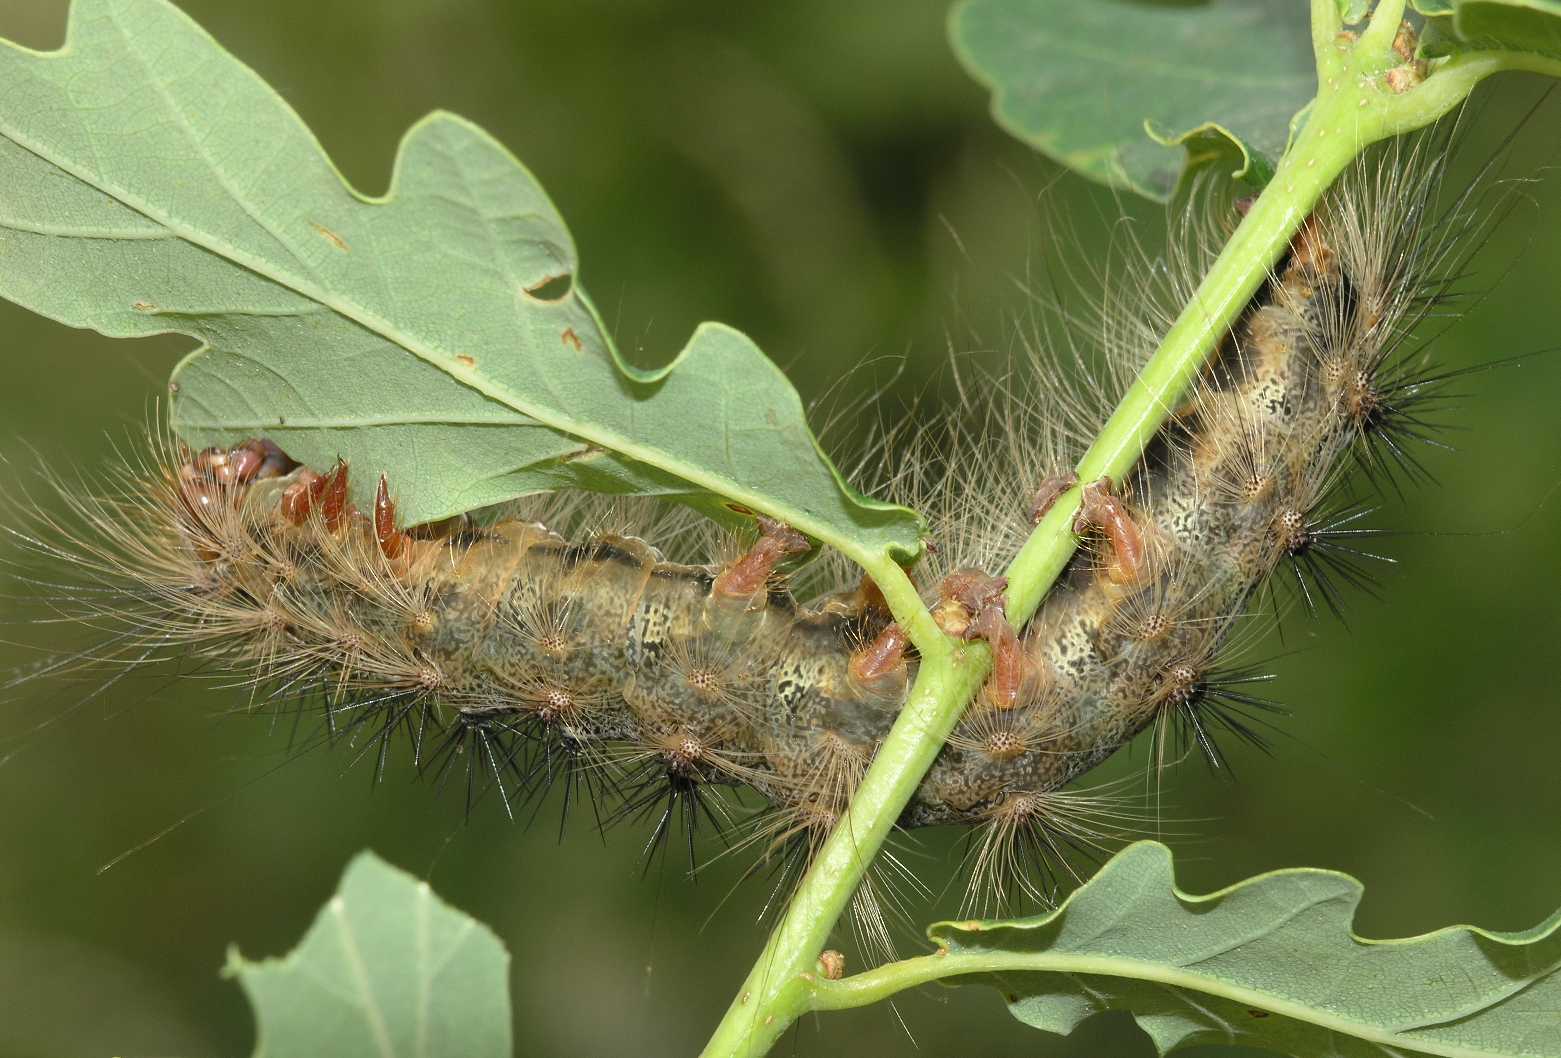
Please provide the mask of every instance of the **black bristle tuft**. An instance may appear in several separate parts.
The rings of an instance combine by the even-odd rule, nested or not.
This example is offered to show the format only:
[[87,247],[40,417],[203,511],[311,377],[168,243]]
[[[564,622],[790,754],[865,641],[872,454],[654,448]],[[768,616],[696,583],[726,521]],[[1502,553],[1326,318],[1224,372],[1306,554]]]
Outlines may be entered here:
[[1388,531],[1359,525],[1379,509],[1356,502],[1347,502],[1307,513],[1300,526],[1287,541],[1285,555],[1289,563],[1296,590],[1309,615],[1317,617],[1319,601],[1339,620],[1346,623],[1343,606],[1343,588],[1350,587],[1376,598],[1380,598],[1379,581],[1371,563],[1396,563],[1397,559],[1360,547],[1363,540],[1388,535]]
[[1200,675],[1168,700],[1173,709],[1170,717],[1178,747],[1183,750],[1194,747],[1202,754],[1211,770],[1233,774],[1225,748],[1221,744],[1221,736],[1231,736],[1267,754],[1271,753],[1271,741],[1259,728],[1274,728],[1270,717],[1287,715],[1288,711],[1276,701],[1251,693],[1247,688],[1273,680],[1277,677],[1254,666],[1232,669],[1215,669]]
[[675,825],[681,828],[685,841],[689,875],[696,874],[699,866],[696,837],[699,830],[708,824],[725,843],[733,826],[724,801],[695,771],[669,766],[659,759],[650,758],[625,776],[623,801],[606,821],[610,825],[623,821],[639,823],[654,820],[651,832],[642,849],[642,872],[648,872],[651,862],[666,852]]
[[528,742],[524,729],[517,725],[512,715],[501,713],[470,713],[457,711],[443,730],[443,736],[429,753],[421,770],[430,774],[436,789],[442,790],[457,772],[464,773],[464,806],[468,818],[479,799],[491,789],[496,790],[506,815],[513,820],[515,803],[525,795],[528,770],[523,755]]

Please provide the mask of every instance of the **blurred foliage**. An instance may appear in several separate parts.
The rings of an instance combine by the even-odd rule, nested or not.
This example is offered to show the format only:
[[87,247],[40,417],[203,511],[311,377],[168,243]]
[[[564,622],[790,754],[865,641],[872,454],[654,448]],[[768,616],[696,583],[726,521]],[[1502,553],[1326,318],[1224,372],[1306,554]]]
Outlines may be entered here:
[[[932,416],[945,386],[948,349],[996,364],[1014,345],[1024,281],[1049,260],[1086,276],[1103,269],[1124,209],[1150,245],[1160,229],[1154,206],[1118,201],[1014,144],[988,117],[986,93],[961,73],[945,39],[945,5],[807,0],[761,5],[635,0],[311,0],[251,5],[185,0],[195,18],[292,101],[357,187],[382,191],[400,132],[435,105],[480,122],[528,161],[572,224],[596,299],[626,349],[647,364],[667,358],[703,318],[739,325],[786,366],[804,395],[854,394],[902,371],[888,408],[916,397]],[[698,1050],[762,942],[763,883],[732,889],[744,863],[729,855],[689,883],[674,860],[642,867],[632,826],[595,837],[590,811],[577,808],[560,843],[555,801],[528,828],[485,802],[464,822],[459,789],[436,793],[399,770],[377,788],[347,752],[289,755],[290,725],[244,712],[245,695],[214,676],[133,676],[99,696],[92,675],[6,695],[0,715],[0,1055],[247,1055],[254,1027],[240,991],[217,975],[230,940],[252,955],[283,952],[304,931],[352,855],[365,846],[432,882],[445,899],[489,924],[513,950],[516,1041],[526,1055],[684,1055]],[[1460,451],[1430,455],[1440,484],[1385,498],[1375,523],[1404,533],[1380,543],[1400,559],[1377,600],[1355,598],[1348,625],[1293,616],[1253,653],[1282,675],[1275,688],[1294,709],[1271,759],[1240,749],[1233,783],[1189,763],[1161,791],[1162,836],[1177,850],[1180,885],[1205,891],[1267,869],[1304,864],[1340,868],[1366,883],[1359,932],[1394,937],[1463,921],[1498,930],[1530,927],[1558,904],[1561,851],[1549,828],[1561,810],[1553,647],[1561,633],[1558,611],[1561,439],[1553,425],[1561,362],[1540,354],[1466,379],[1448,437]],[[36,493],[35,464],[93,467],[139,429],[186,341],[113,342],[0,305],[7,382],[0,390],[0,480],[13,510]],[[924,1053],[1141,1056],[1147,1043],[1110,1018],[1087,1024],[1069,1044],[1041,1042],[983,991],[929,989],[885,1006],[803,1022],[778,1053],[874,1055]],[[1538,182],[1478,257],[1469,317],[1437,344],[1453,367],[1546,349],[1561,328],[1553,277],[1561,273],[1561,181]],[[1512,77],[1479,92],[1455,172],[1475,169],[1541,95],[1541,82]],[[40,48],[59,44],[65,0],[0,0],[0,33]],[[1552,162],[1561,102],[1548,98],[1515,134],[1508,171],[1529,176]],[[939,893],[961,848],[956,832],[914,833],[904,856]],[[5,640],[59,647],[61,628],[22,626],[38,608],[7,600]],[[1143,750],[1121,754],[1091,780],[1142,774]],[[953,910],[957,889],[909,912],[916,923]],[[4,647],[6,666],[33,664],[37,649]],[[852,436],[842,429],[826,440],[849,465]]]
[[1220,0],[1184,5],[1105,0],[1082,4],[1044,0],[967,0],[957,5],[950,22],[950,41],[973,78],[992,87],[994,119],[1018,138],[1070,168],[1101,182],[1163,201],[1173,196],[1188,166],[1196,168],[1215,158],[1219,175],[1234,174],[1260,190],[1283,154],[1295,116],[1318,92],[1307,7],[1287,0]]
[[327,901],[307,934],[284,956],[251,961],[232,948],[224,974],[238,983],[252,1002],[257,1022],[257,1055],[278,1056],[320,1054],[340,1058],[383,1058],[389,1052],[416,1054],[457,1054],[462,1058],[510,1058],[514,1052],[508,993],[510,954],[491,930],[441,900],[426,883],[365,851],[352,858],[334,895]]

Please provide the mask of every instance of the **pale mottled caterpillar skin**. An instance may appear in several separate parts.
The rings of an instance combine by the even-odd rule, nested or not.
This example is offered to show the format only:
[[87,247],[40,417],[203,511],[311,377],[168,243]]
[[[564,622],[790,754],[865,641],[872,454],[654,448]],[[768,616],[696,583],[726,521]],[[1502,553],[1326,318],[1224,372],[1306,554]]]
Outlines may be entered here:
[[1219,650],[1267,575],[1302,542],[1302,528],[1348,439],[1361,427],[1347,391],[1381,356],[1360,328],[1350,327],[1352,342],[1331,346],[1321,322],[1338,305],[1338,292],[1351,282],[1318,224],[1303,234],[1279,278],[1247,314],[1190,400],[1158,437],[1133,478],[1133,512],[1146,557],[1126,575],[1086,556],[1054,587],[1024,633],[1035,687],[1024,715],[1000,716],[978,702],[927,778],[912,809],[911,823],[959,822],[1030,810],[1030,796],[1046,792],[1090,768],[1152,722],[1181,717],[1215,764],[1220,760],[1203,709],[1216,686]]
[[[286,698],[323,689],[328,724],[380,756],[404,733],[420,766],[440,766],[457,753],[509,802],[568,768],[633,778],[630,809],[671,803],[707,784],[751,786],[776,808],[757,833],[772,845],[814,841],[834,822],[896,715],[917,663],[896,645],[865,670],[862,662],[890,621],[865,591],[843,588],[799,605],[779,579],[743,598],[716,590],[726,566],[675,564],[635,535],[600,532],[572,541],[539,523],[513,518],[400,533],[378,516],[290,507],[305,469],[239,483],[190,472],[198,457],[178,451],[108,499],[77,497],[76,564],[125,592],[123,606],[94,605],[138,644],[191,648]],[[1056,792],[1149,726],[1177,723],[1213,764],[1223,764],[1216,733],[1251,734],[1245,716],[1268,705],[1222,675],[1218,656],[1271,571],[1316,544],[1314,522],[1348,452],[1391,426],[1386,414],[1414,393],[1394,350],[1434,298],[1456,231],[1426,240],[1420,230],[1441,170],[1389,154],[1377,174],[1335,193],[1295,238],[1291,251],[1125,485],[1099,492],[1121,524],[1081,524],[1089,542],[1022,631],[1023,682],[1013,704],[979,696],[907,807],[901,825],[964,824],[985,827],[976,873],[1014,869],[1000,843],[1068,824]],[[1036,482],[1014,467],[1003,502],[1019,513]]]

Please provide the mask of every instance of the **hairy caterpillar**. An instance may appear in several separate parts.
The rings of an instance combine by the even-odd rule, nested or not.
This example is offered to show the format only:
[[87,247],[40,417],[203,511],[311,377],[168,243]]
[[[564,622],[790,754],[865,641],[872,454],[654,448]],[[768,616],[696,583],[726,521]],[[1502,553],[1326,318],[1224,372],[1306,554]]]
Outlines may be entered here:
[[[614,796],[611,814],[649,817],[655,838],[702,812],[724,822],[703,796],[713,787],[748,785],[772,804],[751,831],[765,852],[806,851],[833,825],[895,712],[916,664],[868,586],[840,583],[798,604],[773,573],[800,544],[783,526],[768,525],[742,555],[720,564],[670,562],[644,539],[588,529],[591,516],[493,514],[480,520],[407,531],[396,524],[390,475],[373,512],[351,512],[344,499],[348,467],[296,468],[278,447],[258,440],[211,452],[163,451],[108,495],[73,495],[78,524],[33,535],[38,551],[68,558],[110,594],[85,595],[89,619],[111,626],[122,658],[185,647],[257,684],[262,699],[323,698],[327,727],[384,767],[399,738],[422,769],[490,787],[507,807],[557,781]],[[1255,674],[1223,665],[1220,655],[1270,572],[1292,560],[1307,598],[1335,599],[1331,573],[1352,580],[1356,555],[1330,539],[1340,462],[1352,452],[1375,473],[1416,466],[1402,436],[1440,380],[1401,352],[1406,335],[1438,306],[1476,212],[1426,228],[1442,161],[1386,151],[1330,199],[1297,239],[1289,257],[1124,488],[1089,482],[1076,524],[1092,543],[1024,630],[1009,629],[987,570],[1077,455],[1046,439],[1063,417],[1053,405],[1031,411],[1051,428],[1004,438],[1022,453],[978,485],[954,475],[938,499],[955,511],[934,531],[947,556],[923,583],[945,630],[992,642],[996,672],[905,812],[904,827],[956,822],[980,828],[971,863],[971,904],[1048,895],[1028,858],[1093,830],[1089,803],[1060,789],[1147,726],[1174,731],[1216,766],[1222,733],[1250,739],[1273,704],[1250,689]],[[1114,374],[1130,373],[1143,349],[1120,352]]]

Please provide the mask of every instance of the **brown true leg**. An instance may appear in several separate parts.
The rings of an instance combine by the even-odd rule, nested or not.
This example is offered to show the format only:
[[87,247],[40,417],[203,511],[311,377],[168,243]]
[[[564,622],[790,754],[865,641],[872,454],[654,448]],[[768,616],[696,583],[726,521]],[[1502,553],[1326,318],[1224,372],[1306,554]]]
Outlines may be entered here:
[[209,447],[195,454],[178,469],[179,488],[187,505],[196,512],[210,509],[217,502],[235,503],[245,486],[259,475],[266,463],[266,442],[251,439],[231,448]]
[[1024,676],[1026,659],[1015,630],[1007,618],[1005,606],[1000,602],[981,611],[972,622],[966,637],[986,640],[993,652],[993,667],[984,691],[992,705],[999,709],[1012,709],[1016,705]]
[[984,689],[988,699],[997,709],[1011,709],[1016,705],[1025,670],[1025,657],[1016,632],[1007,618],[1004,594],[1007,578],[991,576],[979,570],[961,569],[948,575],[940,587],[941,600],[934,612],[934,618],[945,633],[967,640],[984,639],[993,650],[993,669]]
[[945,634],[960,638],[970,638],[969,629],[976,616],[994,605],[1001,607],[1007,578],[993,577],[977,569],[958,569],[946,576],[939,588],[939,601],[933,611],[934,620]]
[[297,474],[296,480],[284,489],[280,504],[280,509],[283,516],[291,525],[300,526],[305,522],[324,490],[326,478],[308,469],[300,469]]
[[197,454],[178,468],[178,484],[180,496],[191,513],[198,517],[217,503],[224,490],[216,481],[211,462],[212,455],[216,450],[208,449]]
[[260,462],[253,476],[256,481],[285,476],[297,468],[299,464],[274,443],[266,439],[247,441],[246,444],[260,455]]
[[230,481],[246,484],[252,481],[284,476],[298,466],[274,443],[264,439],[248,439],[227,452],[226,464],[219,473],[226,472]]
[[353,512],[348,500],[348,465],[339,459],[334,469],[325,476],[325,483],[319,499],[319,508],[325,528],[328,532],[335,533],[341,525],[344,519]]
[[408,536],[397,529],[394,502],[390,499],[387,476],[382,472],[377,488],[374,509],[373,523],[376,540],[382,552],[387,559],[395,560],[403,554],[410,541]]
[[864,613],[875,611],[881,613],[888,613],[890,608],[880,588],[870,577],[864,574],[860,579],[856,593],[857,611]]
[[348,467],[344,461],[339,461],[328,474],[320,475],[306,468],[297,470],[296,480],[283,491],[280,507],[283,517],[292,525],[301,526],[313,511],[318,510],[327,531],[334,533],[354,510],[348,502]]
[[[177,488],[184,507],[193,520],[185,526],[197,537],[205,537],[205,530],[215,525],[207,519],[221,507],[237,507],[248,485],[255,480],[291,469],[295,465],[272,443],[257,439],[248,439],[231,448],[210,447],[193,454],[177,470]],[[214,560],[220,556],[206,544],[196,542],[196,549],[205,559]]]
[[876,689],[903,684],[906,678],[905,654],[908,642],[906,635],[897,623],[889,623],[870,644],[852,653],[848,663],[848,675],[854,683]]
[[805,553],[809,546],[807,538],[783,523],[763,516],[758,516],[757,521],[762,534],[749,550],[716,578],[711,592],[718,598],[748,600],[766,589],[769,579],[780,562],[789,556]]
[[221,485],[244,485],[256,480],[284,475],[299,466],[270,440],[250,438],[231,448],[210,447],[196,454],[186,466],[191,475]]
[[1112,493],[1111,479],[1104,477],[1085,486],[1081,505],[1074,524],[1075,533],[1083,534],[1093,529],[1099,529],[1111,544],[1114,558],[1107,568],[1107,576],[1116,584],[1129,584],[1138,582],[1144,574],[1145,550],[1142,535],[1124,503]]
[[232,491],[217,479],[217,469],[226,465],[225,453],[217,449],[208,449],[196,454],[177,468],[177,492],[181,507],[180,527],[200,559],[213,562],[221,556],[220,548],[213,545],[213,529],[219,524],[220,508],[233,502]]
[[1306,219],[1291,240],[1289,262],[1286,271],[1308,271],[1316,275],[1327,275],[1333,272],[1336,262],[1335,252],[1322,235],[1322,223],[1314,213]]
[[1050,475],[1043,479],[1035,492],[1030,509],[1031,525],[1038,524],[1056,502],[1059,497],[1078,483],[1077,474],[1072,471]]

